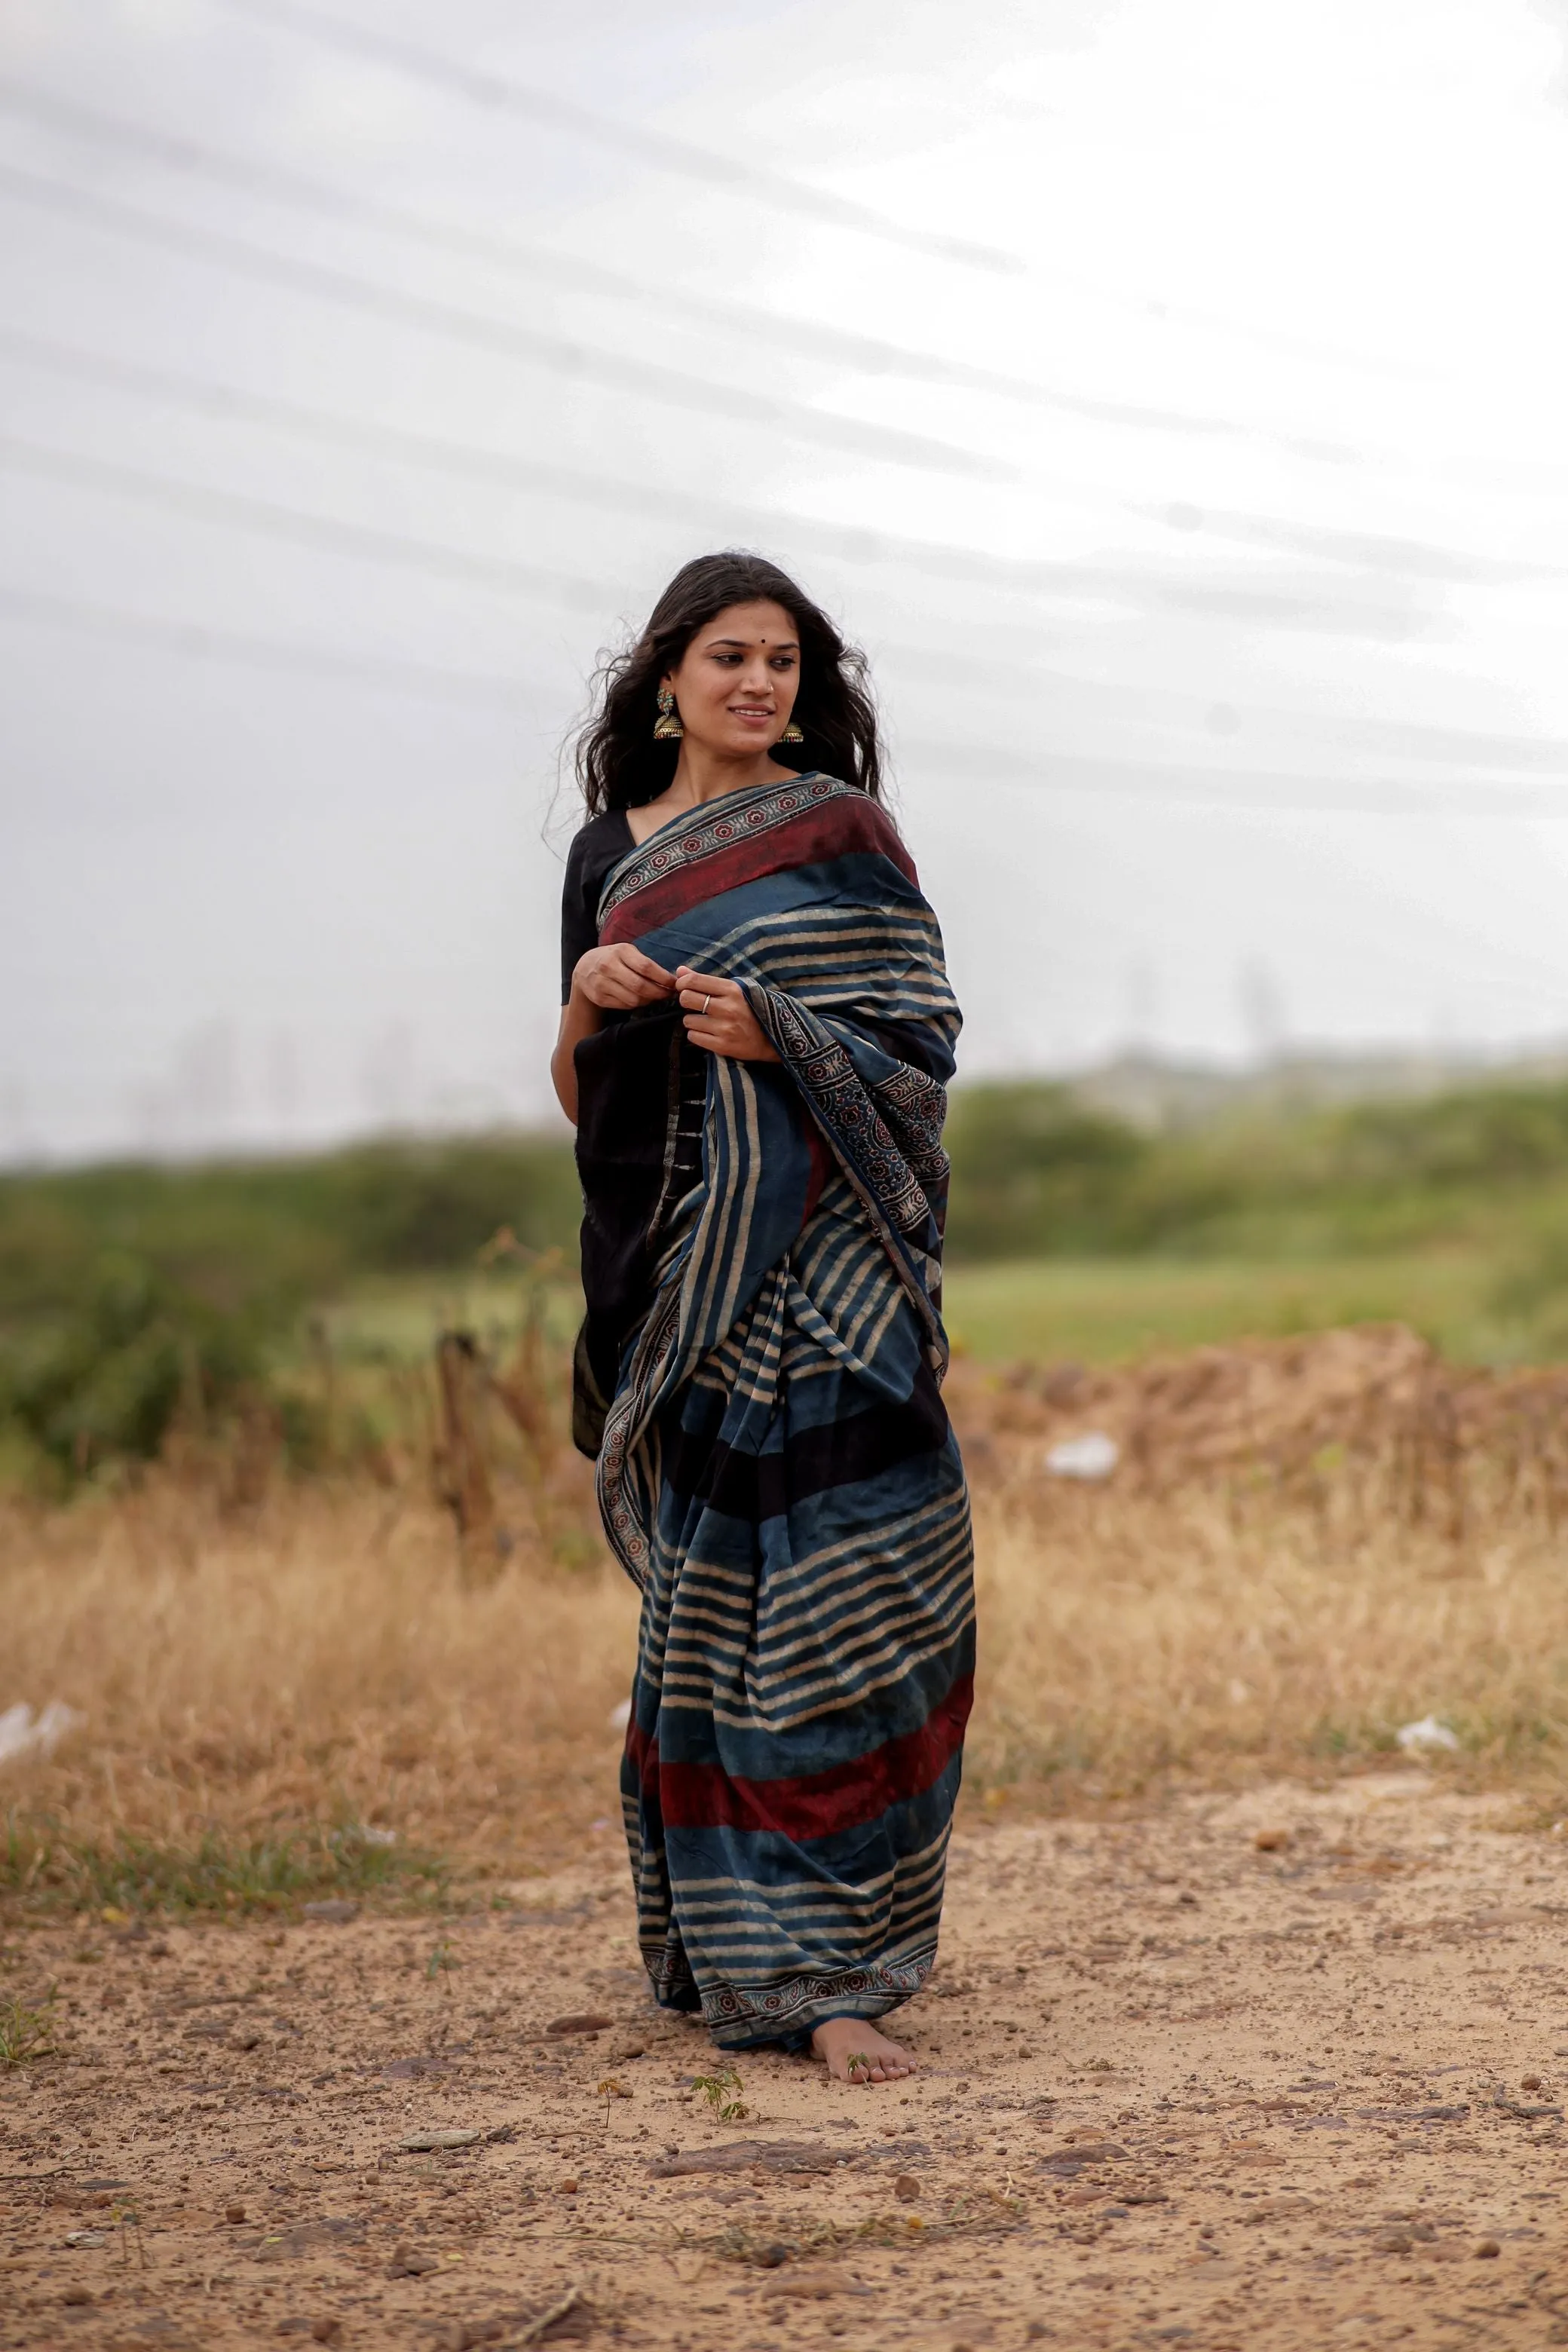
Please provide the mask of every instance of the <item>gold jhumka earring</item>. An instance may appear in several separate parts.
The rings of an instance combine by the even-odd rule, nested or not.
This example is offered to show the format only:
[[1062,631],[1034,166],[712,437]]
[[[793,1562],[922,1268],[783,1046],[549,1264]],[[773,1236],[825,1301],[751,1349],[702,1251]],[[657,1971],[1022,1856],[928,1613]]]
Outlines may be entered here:
[[653,730],[653,738],[657,740],[673,740],[682,739],[684,730],[676,710],[674,693],[668,688],[660,688],[657,698],[659,715]]
[[786,727],[782,735],[778,740],[784,744],[800,744],[805,740],[803,730],[793,719]]

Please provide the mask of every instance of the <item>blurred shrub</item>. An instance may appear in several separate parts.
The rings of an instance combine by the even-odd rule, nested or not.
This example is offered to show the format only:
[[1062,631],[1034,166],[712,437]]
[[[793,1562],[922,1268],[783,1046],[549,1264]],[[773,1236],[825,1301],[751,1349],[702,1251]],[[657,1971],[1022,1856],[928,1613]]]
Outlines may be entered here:
[[349,1265],[363,1272],[453,1268],[468,1264],[500,1227],[508,1227],[530,1249],[563,1248],[574,1255],[582,1205],[571,1146],[549,1139],[481,1139],[428,1147],[372,1146],[340,1154],[297,1171],[298,1184],[313,1176],[311,1190],[299,1194],[300,1207],[333,1234]]
[[1552,1202],[1545,1214],[1521,1223],[1505,1254],[1490,1301],[1493,1310],[1505,1323],[1528,1333],[1536,1353],[1556,1357],[1568,1355],[1568,1197]]
[[1501,1228],[1568,1202],[1568,1086],[1478,1088],[1412,1102],[1372,1102],[1323,1110],[1234,1118],[1170,1135],[1148,1136],[1077,1102],[1070,1088],[1041,1083],[985,1084],[954,1090],[948,1134],[953,1167],[948,1235],[955,1256],[989,1257],[1175,1251],[1280,1256],[1401,1248]]
[[222,1309],[161,1277],[143,1262],[121,1255],[100,1260],[86,1275],[80,1297],[47,1319],[10,1337],[0,1354],[0,1404],[59,1470],[80,1475],[110,1459],[156,1457],[181,1413],[193,1426],[206,1427],[265,1388],[261,1318]]
[[531,1248],[574,1248],[580,1204],[570,1145],[525,1135],[425,1145],[380,1143],[306,1159],[172,1167],[134,1163],[0,1177],[0,1323],[78,1303],[86,1269],[107,1250],[134,1255],[161,1278],[220,1309],[239,1312],[269,1295],[289,1304],[327,1297],[355,1276],[464,1265],[502,1224]]
[[209,1433],[241,1413],[265,1415],[289,1458],[306,1465],[321,1453],[322,1433],[296,1387],[273,1378],[279,1344],[310,1305],[331,1298],[366,1276],[466,1267],[501,1225],[531,1249],[574,1248],[580,1203],[570,1145],[521,1135],[426,1145],[381,1143],[304,1160],[176,1167],[129,1164],[0,1177],[0,1434],[18,1431],[60,1471],[73,1475],[111,1459],[155,1456],[177,1423]]
[[953,1166],[947,1227],[950,1247],[960,1256],[1016,1256],[1104,1247],[1130,1197],[1132,1181],[1151,1155],[1152,1146],[1125,1123],[1083,1109],[1063,1087],[1022,1082],[984,1084],[954,1090],[946,1140]]
[[1324,1129],[1329,1180],[1340,1185],[1415,1186],[1430,1194],[1474,1187],[1513,1187],[1545,1176],[1568,1175],[1568,1086],[1465,1090],[1409,1103],[1370,1102],[1342,1109]]

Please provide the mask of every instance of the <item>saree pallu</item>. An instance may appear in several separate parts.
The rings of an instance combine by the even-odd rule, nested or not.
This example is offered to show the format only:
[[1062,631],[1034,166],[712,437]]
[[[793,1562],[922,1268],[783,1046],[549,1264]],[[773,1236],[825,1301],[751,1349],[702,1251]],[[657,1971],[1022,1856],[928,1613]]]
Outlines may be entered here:
[[[643,1593],[637,1672],[621,1778],[643,1958],[661,2005],[700,2013],[721,2046],[802,2042],[826,2017],[877,2017],[919,1990],[932,1965],[974,1663],[972,1537],[963,1468],[939,1391],[947,1355],[939,1307],[942,1229],[948,1170],[940,1138],[960,1018],[946,981],[940,935],[897,832],[874,803],[834,779],[814,776],[746,789],[671,824],[620,861],[599,906],[601,941],[631,940],[657,961],[739,981],[778,1064],[707,1057],[699,1173],[681,1188],[653,1180],[675,1163],[683,1106],[678,1017],[668,1013],[578,1047],[584,1190],[597,1265],[616,1268],[596,1342],[579,1348],[579,1414],[597,1437],[598,1498],[610,1545]],[[639,1104],[620,1182],[604,1089]],[[667,1070],[665,1136],[649,1128],[658,1069]],[[606,1362],[605,1312],[618,1355],[612,1393],[593,1368]]]

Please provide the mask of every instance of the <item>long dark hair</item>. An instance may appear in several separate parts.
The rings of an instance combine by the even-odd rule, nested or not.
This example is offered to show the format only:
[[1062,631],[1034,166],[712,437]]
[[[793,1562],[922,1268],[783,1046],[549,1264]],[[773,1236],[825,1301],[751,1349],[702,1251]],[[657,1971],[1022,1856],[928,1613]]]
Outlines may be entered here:
[[679,665],[696,633],[731,606],[768,599],[790,614],[800,640],[800,677],[793,717],[806,739],[798,746],[776,744],[771,754],[779,764],[827,772],[880,800],[883,788],[883,765],[865,655],[845,642],[828,617],[772,562],[746,551],[727,551],[687,562],[665,589],[637,642],[604,660],[595,678],[596,708],[578,739],[574,759],[577,775],[589,814],[646,803],[668,788],[679,758],[679,742],[653,740],[659,680]]

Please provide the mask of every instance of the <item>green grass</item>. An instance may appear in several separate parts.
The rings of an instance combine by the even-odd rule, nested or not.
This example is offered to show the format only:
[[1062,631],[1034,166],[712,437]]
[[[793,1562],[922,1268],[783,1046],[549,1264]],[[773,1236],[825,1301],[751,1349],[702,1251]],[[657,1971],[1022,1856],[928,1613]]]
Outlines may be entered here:
[[50,2054],[54,2049],[51,2021],[47,2011],[25,2005],[16,1996],[0,1996],[0,2070],[8,2070]]
[[1458,1360],[1495,1360],[1518,1351],[1521,1337],[1491,1309],[1498,1267],[1487,1250],[1476,1247],[1423,1254],[1300,1261],[1129,1258],[1053,1259],[952,1267],[944,1285],[944,1313],[955,1345],[983,1362],[1026,1358],[1112,1363],[1155,1351],[1332,1328],[1357,1321],[1406,1321]]
[[[472,1329],[496,1355],[503,1356],[516,1341],[526,1289],[515,1268],[476,1271],[460,1268],[447,1274],[381,1277],[357,1285],[321,1315],[321,1323],[334,1355],[344,1367],[427,1361],[442,1329]],[[552,1347],[568,1348],[583,1314],[582,1292],[573,1271],[541,1285],[544,1334]],[[281,1359],[293,1370],[310,1370],[312,1356],[302,1327],[290,1337]]]
[[740,2095],[742,2089],[742,2078],[733,2065],[727,2065],[710,2074],[699,2074],[691,2077],[691,2089],[704,2098],[713,2117],[721,2122],[745,2121],[751,2112]]
[[1012,1260],[1040,1255],[1176,1255],[1295,1259],[1411,1253],[1479,1235],[1499,1244],[1537,1226],[1560,1232],[1568,1209],[1568,1084],[1499,1084],[1411,1101],[1363,1102],[1329,1109],[1235,1113],[1166,1134],[1150,1135],[1081,1108],[1069,1088],[1032,1082],[987,1082],[954,1091],[947,1140],[953,1162],[948,1237],[955,1257]]
[[22,1897],[37,1907],[179,1916],[292,1911],[309,1901],[369,1897],[426,1899],[445,1890],[448,1874],[437,1857],[410,1849],[371,1843],[357,1828],[331,1829],[319,1825],[244,1843],[210,1832],[194,1846],[162,1845],[121,1832],[94,1842],[74,1839],[12,1814],[0,1852],[0,1896]]
[[[1405,1321],[1457,1360],[1491,1362],[1551,1353],[1522,1316],[1502,1314],[1496,1302],[1504,1258],[1480,1240],[1436,1250],[1305,1258],[1101,1256],[950,1264],[943,1286],[946,1320],[957,1346],[984,1362],[1005,1362],[1023,1357],[1111,1363],[1151,1352],[1377,1321]],[[515,1278],[500,1273],[380,1281],[341,1300],[325,1320],[348,1390],[373,1379],[376,1366],[426,1361],[438,1329],[453,1321],[477,1331],[503,1360],[519,1327],[519,1288]],[[544,1328],[554,1346],[567,1346],[583,1308],[576,1282],[564,1278],[548,1288]],[[309,1376],[307,1359],[291,1351],[290,1362]]]

